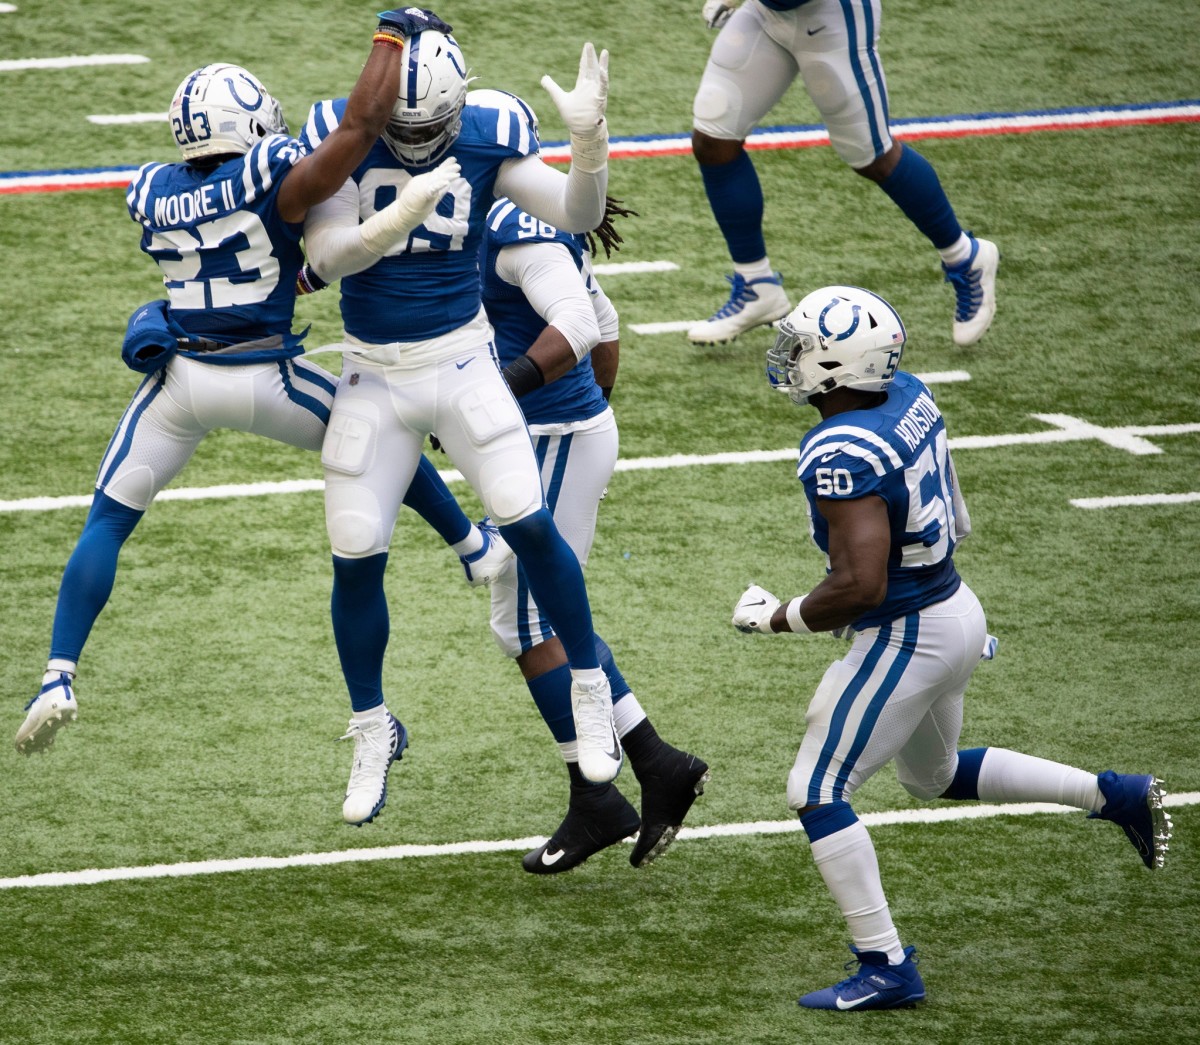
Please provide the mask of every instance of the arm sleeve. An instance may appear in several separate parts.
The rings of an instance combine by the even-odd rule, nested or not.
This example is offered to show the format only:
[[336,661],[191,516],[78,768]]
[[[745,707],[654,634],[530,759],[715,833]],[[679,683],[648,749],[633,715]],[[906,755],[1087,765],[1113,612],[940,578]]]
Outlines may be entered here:
[[308,262],[322,280],[331,283],[347,275],[365,270],[379,260],[379,256],[363,245],[358,214],[358,198],[356,186],[352,180],[348,180],[333,197],[311,208],[305,220],[304,243]]
[[596,291],[591,297],[593,309],[600,332],[600,342],[615,341],[619,339],[619,315],[613,304],[599,285],[595,283]]
[[577,360],[582,360],[600,340],[600,331],[591,298],[568,250],[560,244],[542,242],[508,245],[499,252],[496,263],[496,272],[505,281],[520,288],[531,305],[546,322],[557,329],[569,342]]
[[555,170],[535,155],[509,158],[500,165],[495,182],[494,193],[496,197],[508,196],[519,207],[565,232],[580,233],[590,231],[600,224],[604,217],[607,186],[607,167],[596,173],[580,172],[574,165],[565,173]]

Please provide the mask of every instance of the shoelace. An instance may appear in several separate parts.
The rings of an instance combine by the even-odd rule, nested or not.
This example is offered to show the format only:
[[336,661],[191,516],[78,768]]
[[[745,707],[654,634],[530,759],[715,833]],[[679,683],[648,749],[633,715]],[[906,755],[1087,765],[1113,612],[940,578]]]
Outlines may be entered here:
[[983,290],[981,284],[982,271],[968,267],[962,271],[946,269],[945,280],[953,285],[956,296],[956,320],[961,323],[970,320],[977,313],[983,302]]
[[355,745],[355,754],[348,791],[362,784],[364,779],[385,770],[391,758],[391,737],[392,731],[390,722],[385,719],[382,726],[375,722],[353,721],[339,741],[354,739]]
[[739,272],[725,277],[732,286],[731,298],[715,313],[713,319],[726,318],[743,310],[747,301],[757,300],[757,294],[749,288],[743,276]]
[[604,681],[583,685],[576,684],[581,691],[580,696],[573,702],[576,712],[576,727],[578,740],[590,745],[607,748],[612,742],[613,733],[610,709],[610,698]]

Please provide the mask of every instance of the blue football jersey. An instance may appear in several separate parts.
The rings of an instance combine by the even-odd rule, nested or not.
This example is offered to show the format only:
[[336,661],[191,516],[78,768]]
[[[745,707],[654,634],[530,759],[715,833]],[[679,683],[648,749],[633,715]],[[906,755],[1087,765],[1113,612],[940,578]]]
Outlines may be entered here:
[[[513,244],[539,242],[560,244],[568,250],[590,293],[595,293],[590,267],[585,265],[587,246],[584,235],[563,232],[520,209],[503,197],[495,203],[489,213],[481,263],[481,274],[483,303],[495,331],[500,365],[504,366],[525,353],[548,324],[530,304],[521,290],[496,274],[496,261],[501,248]],[[521,397],[519,403],[529,424],[552,424],[583,420],[603,412],[608,405],[595,381],[591,360],[587,357],[559,379]]]
[[278,134],[259,142],[245,155],[230,160],[206,173],[186,163],[144,164],[135,175],[125,196],[130,216],[143,227],[141,249],[156,261],[163,273],[171,318],[192,337],[229,345],[281,336],[279,348],[220,355],[183,353],[213,364],[242,364],[299,355],[303,334],[292,335],[296,275],[304,261],[300,245],[303,224],[285,222],[278,214],[275,197],[287,173],[309,152],[303,142]]
[[[341,279],[341,313],[346,332],[369,343],[424,340],[451,332],[473,320],[481,306],[479,258],[487,213],[494,200],[494,185],[499,165],[508,159],[536,154],[540,149],[535,117],[529,107],[515,96],[494,90],[470,91],[462,115],[462,128],[449,150],[437,162],[453,155],[461,165],[461,173],[427,220],[411,233],[406,243],[363,272]],[[360,222],[392,203],[407,179],[436,165],[410,169],[395,157],[381,138],[352,176],[358,188]],[[317,103],[310,112],[303,134],[311,147],[333,130],[345,111],[345,99]]]
[[828,555],[828,525],[815,506],[818,498],[848,500],[876,494],[886,503],[891,532],[887,593],[882,605],[852,624],[857,630],[877,626],[950,597],[962,583],[953,563],[955,523],[952,482],[944,421],[928,388],[914,375],[900,371],[889,385],[886,403],[876,408],[841,413],[818,424],[802,439],[797,473],[806,494],[812,536],[819,549]]

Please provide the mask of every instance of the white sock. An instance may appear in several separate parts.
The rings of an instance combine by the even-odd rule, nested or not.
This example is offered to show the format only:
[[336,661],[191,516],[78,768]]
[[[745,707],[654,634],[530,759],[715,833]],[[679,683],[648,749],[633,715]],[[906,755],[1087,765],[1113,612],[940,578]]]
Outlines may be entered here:
[[1105,803],[1095,774],[1040,758],[1000,748],[989,747],[982,760],[977,786],[980,800],[998,802],[1050,802],[1098,812]]
[[971,252],[972,244],[970,237],[963,231],[957,241],[949,247],[938,251],[944,264],[948,267],[953,267],[961,264],[969,258]]
[[387,714],[387,710],[386,705],[382,704],[364,711],[352,711],[352,721],[369,721]]
[[593,685],[599,682],[607,682],[607,677],[602,668],[598,667],[593,669],[571,669],[572,682],[577,682],[583,685]]
[[747,282],[764,277],[770,277],[773,273],[768,256],[761,259],[761,260],[749,263],[734,263],[733,267],[735,272],[742,275]]
[[632,692],[628,692],[618,700],[614,702],[614,723],[619,737],[622,738],[648,717],[646,713]]
[[76,673],[77,663],[66,659],[58,658],[51,658],[48,663],[43,682],[48,681],[50,676],[62,673],[66,673],[73,679]]
[[855,945],[859,951],[885,952],[891,964],[901,964],[904,960],[904,953],[883,892],[876,854],[868,832],[860,821],[811,843],[813,858],[830,892],[845,918]]
[[482,531],[473,523],[469,532],[465,538],[451,546],[455,554],[461,557],[469,556],[482,549],[484,542]]

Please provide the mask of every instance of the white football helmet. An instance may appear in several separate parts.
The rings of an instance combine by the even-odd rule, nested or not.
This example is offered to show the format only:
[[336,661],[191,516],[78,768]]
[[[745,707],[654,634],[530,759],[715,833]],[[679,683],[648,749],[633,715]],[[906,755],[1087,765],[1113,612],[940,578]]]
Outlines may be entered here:
[[176,142],[185,161],[190,162],[207,157],[228,154],[245,154],[260,140],[273,134],[288,133],[280,105],[266,90],[260,81],[245,69],[235,65],[219,63],[205,66],[188,75],[176,91],[169,110],[169,118]]
[[883,391],[893,378],[900,362],[907,334],[899,315],[884,299],[864,289],[846,286],[831,286],[809,293],[780,324],[777,339],[767,354],[767,376],[772,387],[788,395],[798,405],[806,404],[810,398],[842,386],[869,392]]
[[453,37],[429,28],[408,39],[398,98],[382,137],[396,158],[406,165],[420,167],[435,163],[455,140],[461,127],[461,112],[466,100],[468,76],[462,53]]

